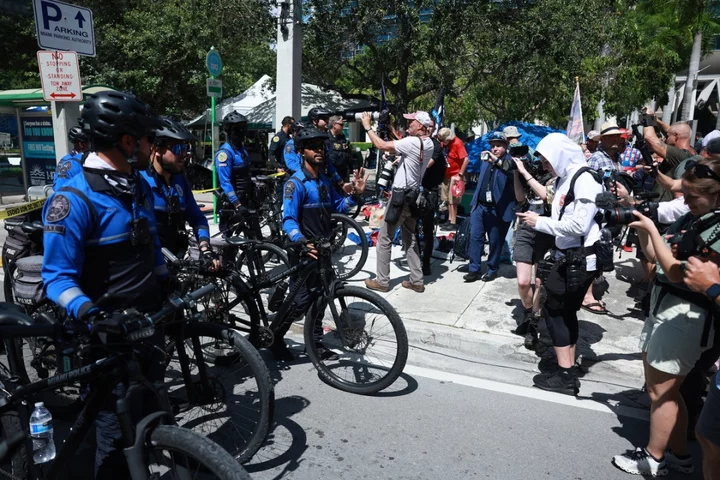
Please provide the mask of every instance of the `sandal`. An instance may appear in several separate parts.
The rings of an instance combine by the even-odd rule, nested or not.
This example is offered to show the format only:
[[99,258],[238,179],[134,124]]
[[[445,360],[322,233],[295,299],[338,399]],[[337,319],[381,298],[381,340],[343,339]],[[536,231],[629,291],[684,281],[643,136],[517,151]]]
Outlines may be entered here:
[[[602,315],[606,315],[609,313],[603,301],[594,302],[589,304],[585,304],[581,305],[582,309],[591,313]],[[594,307],[601,307],[598,309],[592,308]]]

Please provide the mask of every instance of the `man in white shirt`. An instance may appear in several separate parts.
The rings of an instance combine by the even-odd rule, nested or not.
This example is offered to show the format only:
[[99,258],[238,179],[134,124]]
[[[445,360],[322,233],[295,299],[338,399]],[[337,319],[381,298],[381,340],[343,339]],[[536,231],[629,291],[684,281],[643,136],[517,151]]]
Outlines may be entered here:
[[383,292],[389,291],[391,250],[395,233],[400,226],[403,248],[407,253],[407,260],[410,271],[410,279],[402,282],[403,287],[420,293],[425,291],[421,262],[415,234],[417,220],[414,202],[419,192],[423,175],[432,157],[434,149],[433,143],[428,134],[428,127],[432,124],[428,112],[418,111],[411,114],[405,114],[403,118],[410,120],[405,138],[394,141],[383,141],[371,128],[371,117],[369,113],[363,114],[362,119],[363,126],[374,146],[382,151],[400,155],[401,159],[393,181],[391,197],[387,207],[385,220],[382,224],[378,238],[376,278],[366,280],[366,286],[371,289]]

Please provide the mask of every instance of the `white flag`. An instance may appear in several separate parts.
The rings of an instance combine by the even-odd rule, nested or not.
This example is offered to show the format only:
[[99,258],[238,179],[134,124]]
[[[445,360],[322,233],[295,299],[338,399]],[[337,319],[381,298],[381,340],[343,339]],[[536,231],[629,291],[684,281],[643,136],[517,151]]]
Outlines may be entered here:
[[579,82],[576,85],[573,101],[570,114],[570,119],[566,131],[567,136],[579,144],[584,142],[585,137],[580,95]]

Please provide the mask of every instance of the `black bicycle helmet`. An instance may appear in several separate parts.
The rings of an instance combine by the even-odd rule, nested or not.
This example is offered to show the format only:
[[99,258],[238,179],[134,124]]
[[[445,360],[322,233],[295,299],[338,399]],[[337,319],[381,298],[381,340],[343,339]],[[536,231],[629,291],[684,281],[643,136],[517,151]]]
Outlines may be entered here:
[[74,126],[69,130],[68,135],[68,139],[70,143],[75,144],[80,142],[87,143],[88,139],[86,135],[80,126]]
[[308,143],[313,140],[320,139],[324,141],[330,138],[328,134],[314,127],[307,127],[302,129],[294,136],[294,142],[295,146],[299,149],[304,147]]
[[328,117],[332,115],[332,112],[324,108],[320,107],[316,107],[311,109],[308,113],[308,117],[311,121],[315,122],[321,117]]
[[291,127],[291,131],[295,134],[300,130],[306,127],[305,124],[299,121],[294,121]]
[[117,91],[104,91],[89,96],[85,102],[82,112],[82,119],[83,131],[94,143],[109,144],[116,144],[123,135],[130,135],[138,139],[149,134],[160,125],[159,117],[152,113],[148,105],[129,93]]
[[223,130],[227,131],[234,126],[239,125],[245,124],[246,127],[249,121],[245,116],[235,111],[228,113],[222,120]]
[[183,142],[187,142],[194,141],[195,139],[194,135],[181,123],[177,120],[171,117],[160,117],[162,124],[155,132],[155,142],[157,143],[160,139],[173,140]]

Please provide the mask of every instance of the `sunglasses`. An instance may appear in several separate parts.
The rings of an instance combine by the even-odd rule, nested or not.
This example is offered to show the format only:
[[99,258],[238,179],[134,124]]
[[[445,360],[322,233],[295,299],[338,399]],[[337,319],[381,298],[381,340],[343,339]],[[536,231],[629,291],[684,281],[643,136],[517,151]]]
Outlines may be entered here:
[[185,143],[181,143],[170,145],[162,143],[158,145],[158,149],[165,150],[170,150],[174,155],[180,156],[185,154],[190,150],[190,145]]
[[701,164],[694,160],[687,162],[686,170],[692,170],[695,175],[699,178],[713,179],[714,180],[720,182],[720,175],[716,174],[708,165]]
[[305,148],[316,151],[320,150],[324,150],[325,146],[325,142],[313,142],[306,145]]

